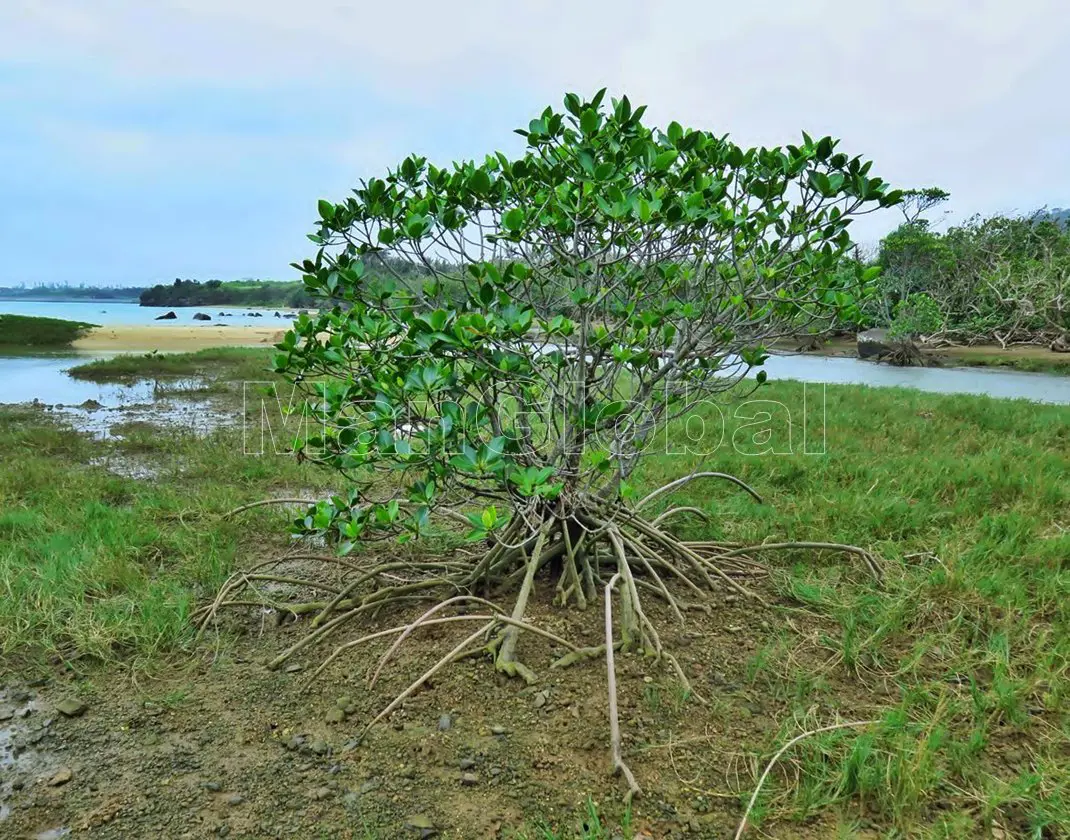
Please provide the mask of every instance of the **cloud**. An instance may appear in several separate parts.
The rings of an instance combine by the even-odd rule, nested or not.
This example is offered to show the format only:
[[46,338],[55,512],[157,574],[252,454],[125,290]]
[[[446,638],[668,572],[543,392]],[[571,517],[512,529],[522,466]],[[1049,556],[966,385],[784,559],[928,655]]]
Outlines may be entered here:
[[[74,191],[81,207],[95,207],[80,223],[111,237],[129,221],[116,206],[116,193],[180,207],[200,196],[226,202],[273,231],[271,243],[249,230],[249,242],[211,243],[206,233],[193,238],[188,247],[204,248],[202,269],[245,256],[251,273],[282,265],[281,250],[301,248],[303,211],[320,195],[342,195],[357,177],[376,173],[412,150],[442,161],[518,147],[509,131],[569,89],[588,93],[602,86],[649,104],[651,118],[729,132],[743,144],[791,142],[801,129],[843,137],[843,149],[875,159],[874,171],[899,186],[938,184],[950,190],[958,216],[1068,202],[1070,113],[1060,106],[1070,69],[1070,18],[1060,0],[754,0],[747,4],[720,0],[590,0],[582,3],[541,0],[380,3],[303,0],[8,0],[0,6],[0,105],[6,119],[0,150],[24,162],[17,173],[0,174],[0,186],[30,202],[19,211],[32,216],[34,192]],[[162,243],[149,271],[164,271],[175,250],[150,229],[142,238]],[[868,219],[858,232],[872,239],[896,219]],[[220,227],[228,223],[221,213],[200,209]]]

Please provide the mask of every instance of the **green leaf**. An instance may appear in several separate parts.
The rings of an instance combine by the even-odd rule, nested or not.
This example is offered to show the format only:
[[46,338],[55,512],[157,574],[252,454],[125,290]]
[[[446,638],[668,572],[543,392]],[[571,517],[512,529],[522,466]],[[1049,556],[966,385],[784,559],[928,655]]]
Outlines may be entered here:
[[321,218],[325,221],[332,221],[335,215],[336,209],[334,204],[321,198],[318,202],[318,208]]
[[659,171],[663,171],[669,169],[676,160],[678,156],[677,150],[667,150],[657,155],[654,162],[654,168]]
[[602,118],[594,108],[589,108],[583,112],[580,121],[581,130],[587,135],[592,135],[597,132]]
[[525,215],[524,210],[518,207],[514,207],[505,213],[502,218],[502,224],[508,230],[514,232],[519,231],[523,226],[525,219]]
[[491,183],[490,178],[486,171],[482,169],[477,169],[470,178],[468,186],[474,192],[481,195],[488,193],[491,187]]

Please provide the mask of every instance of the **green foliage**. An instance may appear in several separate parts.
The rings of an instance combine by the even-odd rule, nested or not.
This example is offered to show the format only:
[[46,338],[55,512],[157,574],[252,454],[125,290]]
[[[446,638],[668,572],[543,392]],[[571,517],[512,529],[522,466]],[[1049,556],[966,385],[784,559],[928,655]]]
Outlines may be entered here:
[[925,292],[911,293],[907,298],[898,302],[895,309],[894,317],[890,326],[890,335],[894,338],[911,338],[936,332],[942,324],[942,318],[938,303]]
[[[303,442],[303,453],[348,475],[355,494],[298,522],[301,532],[337,532],[349,546],[371,527],[411,537],[421,534],[430,511],[447,499],[480,497],[506,511],[575,505],[586,493],[615,494],[622,490],[657,422],[736,382],[765,359],[764,346],[784,335],[854,317],[877,271],[831,272],[851,245],[847,227],[857,212],[896,204],[902,196],[870,173],[871,163],[838,151],[837,140],[803,136],[800,145],[744,149],[723,136],[671,123],[664,132],[648,127],[626,97],[607,104],[603,90],[589,100],[567,95],[563,113],[549,107],[518,132],[528,149],[516,160],[499,153],[441,168],[414,154],[385,176],[363,182],[344,201],[319,201],[315,256],[297,264],[309,294],[341,304],[315,317],[301,317],[278,347],[277,368],[302,383],[315,376],[305,409],[323,419],[324,431]],[[386,515],[369,472],[386,469],[401,478],[401,516]],[[421,284],[399,269],[404,263],[425,272]]]
[[203,283],[197,280],[176,279],[172,285],[160,284],[142,291],[139,298],[141,306],[271,306],[301,308],[312,306],[313,302],[300,282],[228,281],[210,280]]
[[966,342],[1027,341],[1046,342],[1070,332],[1070,230],[1055,216],[1040,214],[1027,217],[994,216],[986,219],[976,218],[939,234],[923,219],[915,218],[896,229],[882,241],[877,263],[883,268],[879,295],[866,309],[871,319],[893,326],[900,306],[922,292],[935,303],[943,335]]
[[98,325],[82,322],[77,322],[58,319],[5,314],[0,314],[0,346],[9,347],[60,347],[68,345]]

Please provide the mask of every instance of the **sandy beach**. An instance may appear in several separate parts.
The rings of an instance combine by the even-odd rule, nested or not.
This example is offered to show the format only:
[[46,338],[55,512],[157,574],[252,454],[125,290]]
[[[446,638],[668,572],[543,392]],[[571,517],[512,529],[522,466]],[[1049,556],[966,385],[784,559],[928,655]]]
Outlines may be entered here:
[[280,342],[285,330],[278,325],[267,326],[183,325],[116,325],[97,328],[72,344],[73,348],[84,351],[107,352],[153,351],[166,352],[182,352],[222,346],[263,346]]

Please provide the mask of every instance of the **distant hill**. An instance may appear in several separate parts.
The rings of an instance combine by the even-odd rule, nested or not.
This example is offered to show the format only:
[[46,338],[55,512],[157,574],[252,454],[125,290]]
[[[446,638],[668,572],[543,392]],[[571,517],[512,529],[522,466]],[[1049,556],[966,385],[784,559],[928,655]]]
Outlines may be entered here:
[[1043,211],[1038,218],[1059,222],[1064,225],[1070,226],[1070,208],[1051,208],[1053,209]]

